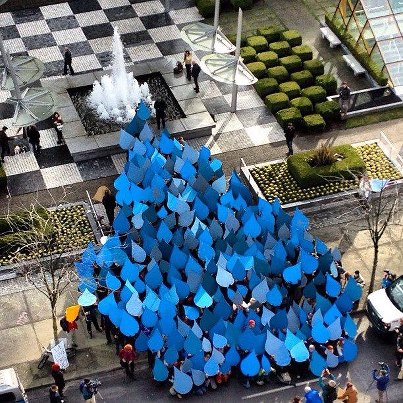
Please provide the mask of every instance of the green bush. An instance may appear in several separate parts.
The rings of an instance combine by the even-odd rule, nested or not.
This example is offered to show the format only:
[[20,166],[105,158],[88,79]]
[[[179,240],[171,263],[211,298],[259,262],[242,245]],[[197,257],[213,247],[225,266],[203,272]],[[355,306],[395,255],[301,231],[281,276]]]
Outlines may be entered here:
[[290,122],[295,123],[293,124],[297,126],[300,124],[302,117],[301,113],[298,109],[294,107],[290,107],[290,108],[283,109],[277,112],[276,115],[278,122],[282,127],[284,127]]
[[302,64],[300,57],[295,55],[293,55],[289,56],[283,57],[279,59],[279,63],[286,68],[289,73],[295,72],[301,70]]
[[326,121],[331,121],[337,119],[340,115],[340,107],[338,102],[331,100],[330,101],[320,102],[322,103],[317,103],[315,106],[315,112],[321,115],[325,120]]
[[277,67],[272,67],[267,69],[267,74],[269,78],[273,78],[277,80],[279,83],[284,82],[288,80],[289,76],[288,72],[286,68],[282,66],[275,66]]
[[324,67],[323,63],[320,60],[316,59],[312,59],[314,60],[310,60],[304,61],[303,65],[304,69],[309,71],[311,72],[313,76],[323,75],[324,73]]
[[266,96],[265,101],[266,106],[268,107],[270,111],[274,114],[280,110],[283,109],[287,108],[289,104],[289,99],[287,95],[283,93],[275,93]]
[[301,88],[305,88],[310,86],[314,84],[314,79],[310,71],[306,70],[301,71],[297,72],[291,74],[291,80],[297,82],[298,84]]
[[308,98],[304,97],[298,97],[291,100],[290,103],[291,106],[296,108],[300,111],[303,116],[310,114],[313,112],[313,105],[311,101]]
[[7,187],[7,177],[4,170],[2,166],[0,164],[0,188],[1,190],[5,190]]
[[265,78],[258,80],[254,85],[255,88],[260,97],[264,99],[267,95],[272,94],[278,92],[279,88],[278,81],[273,78]]
[[277,27],[270,26],[268,27],[258,28],[257,31],[257,35],[264,36],[269,44],[280,40],[280,35],[282,31],[282,29]]
[[[236,34],[228,34],[227,37],[233,45],[236,45]],[[246,40],[247,38],[245,34],[241,34],[241,42],[240,46],[242,47],[246,47],[247,45]]]
[[279,87],[279,91],[284,93],[291,99],[298,97],[299,97],[301,91],[300,87],[297,83],[293,81],[288,81],[290,82],[285,82],[280,84]]
[[337,81],[335,77],[333,75],[329,74],[325,74],[323,75],[317,76],[315,79],[315,85],[319,85],[325,89],[328,96],[336,94],[337,90]]
[[246,65],[253,75],[257,78],[263,78],[267,75],[266,68],[265,64],[262,62],[255,62],[247,64]]
[[321,102],[326,100],[326,92],[323,87],[317,86],[313,86],[305,88],[301,91],[301,95],[310,99],[312,103],[316,103]]
[[196,0],[196,5],[199,11],[199,12],[203,17],[208,18],[214,16],[215,8],[215,0]]
[[[21,211],[12,214],[8,216],[0,216],[0,233],[1,237],[5,234],[12,233],[10,232],[25,231],[31,227],[32,221],[29,214],[32,213],[28,210],[26,211]],[[37,208],[37,215],[47,220],[49,214],[48,210],[44,208]]]
[[256,50],[253,48],[249,46],[245,47],[241,47],[240,52],[240,56],[242,57],[243,61],[245,64],[255,62],[256,60]]
[[265,52],[257,53],[256,60],[259,61],[263,62],[266,66],[267,68],[277,66],[278,64],[278,56],[275,52],[271,51],[267,51]]
[[358,153],[351,145],[342,145],[333,147],[334,152],[341,155],[345,158],[328,166],[312,167],[309,165],[308,161],[313,155],[315,150],[295,154],[287,159],[288,170],[300,186],[304,188],[328,184],[329,178],[331,176],[333,181],[335,177],[340,177],[340,179],[354,179],[352,172],[356,173],[365,171],[365,165]]
[[268,45],[267,41],[264,36],[251,36],[246,39],[246,41],[247,45],[253,47],[256,51],[258,53],[268,50]]
[[274,51],[280,57],[284,57],[290,55],[291,55],[291,48],[288,42],[286,41],[281,41],[277,42],[274,42],[269,44],[269,50]]
[[311,60],[313,56],[313,53],[311,48],[307,45],[298,45],[300,46],[296,46],[292,47],[292,54],[294,54],[300,57],[302,61],[304,61]]
[[288,31],[283,31],[280,36],[281,38],[289,43],[291,47],[301,45],[302,43],[302,38],[299,32],[295,30],[286,30]]
[[230,0],[231,3],[236,10],[239,8],[243,9],[243,10],[247,9],[251,9],[253,5],[253,0]]
[[317,132],[322,131],[325,127],[325,121],[321,115],[319,114],[311,114],[303,117],[303,124],[306,129],[311,132]]

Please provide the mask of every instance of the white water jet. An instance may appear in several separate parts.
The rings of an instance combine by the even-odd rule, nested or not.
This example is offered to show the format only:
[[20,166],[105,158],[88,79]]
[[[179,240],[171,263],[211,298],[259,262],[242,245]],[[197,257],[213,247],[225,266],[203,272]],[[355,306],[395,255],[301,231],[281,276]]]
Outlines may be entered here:
[[137,106],[142,99],[152,110],[153,103],[147,82],[139,85],[137,81],[133,76],[133,73],[127,73],[125,67],[123,47],[117,28],[114,28],[113,45],[112,71],[111,75],[103,75],[100,82],[96,80],[93,85],[93,89],[88,98],[89,105],[96,110],[99,117],[104,120],[113,120],[121,123],[130,121],[135,114]]

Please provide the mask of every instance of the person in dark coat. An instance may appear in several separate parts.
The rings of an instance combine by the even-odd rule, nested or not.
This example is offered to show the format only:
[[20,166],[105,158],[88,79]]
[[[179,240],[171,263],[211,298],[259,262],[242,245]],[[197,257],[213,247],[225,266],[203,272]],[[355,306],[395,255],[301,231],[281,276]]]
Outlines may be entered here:
[[289,122],[286,126],[284,130],[284,132],[288,149],[287,157],[293,155],[293,140],[295,137],[296,128],[292,122]]
[[116,200],[115,197],[109,189],[106,189],[104,195],[102,199],[102,203],[105,209],[110,226],[112,227],[114,219],[114,214],[116,204]]
[[59,364],[55,363],[51,365],[51,374],[54,380],[55,385],[57,386],[59,395],[63,398],[64,397],[63,392],[65,385],[64,375],[60,368]]
[[161,124],[162,122],[162,127],[165,128],[165,123],[166,113],[165,111],[167,107],[166,102],[159,96],[158,95],[157,99],[154,104],[154,107],[156,111],[156,115],[157,127],[159,131],[160,129]]
[[1,162],[4,162],[4,158],[5,154],[10,155],[10,149],[9,144],[10,138],[8,137],[6,132],[8,129],[5,125],[4,127],[3,125],[2,130],[0,130],[0,137],[1,157]]
[[29,126],[27,133],[29,141],[33,148],[33,152],[35,153],[39,152],[41,147],[40,144],[40,133],[36,126],[34,125],[30,125],[32,126]]
[[69,67],[70,73],[72,75],[74,75],[74,71],[72,67],[72,55],[70,49],[67,47],[65,47],[64,58],[64,75],[67,75],[67,67]]
[[192,62],[192,71],[191,73],[194,80],[195,87],[194,89],[196,93],[200,93],[199,92],[198,78],[201,71],[201,69],[198,63],[194,60]]
[[339,102],[341,110],[341,116],[344,118],[350,107],[351,89],[348,87],[347,82],[343,81],[341,86],[338,91],[339,95]]
[[83,309],[87,330],[90,336],[90,338],[93,338],[92,328],[92,324],[94,324],[94,326],[98,332],[102,333],[102,329],[100,327],[98,323],[96,311],[96,304],[89,306],[84,306]]
[[64,401],[60,395],[58,391],[58,389],[57,385],[51,385],[51,387],[49,389],[49,393],[50,403],[63,403]]
[[58,112],[54,112],[54,113],[52,116],[52,122],[57,134],[57,144],[63,144],[64,142],[63,134],[62,131],[63,125],[63,121],[59,113]]

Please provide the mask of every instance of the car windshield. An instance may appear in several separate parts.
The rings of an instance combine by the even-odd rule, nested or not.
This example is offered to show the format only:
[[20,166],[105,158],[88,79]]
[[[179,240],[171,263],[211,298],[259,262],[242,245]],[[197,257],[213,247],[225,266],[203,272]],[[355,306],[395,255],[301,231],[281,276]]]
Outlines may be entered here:
[[401,276],[394,282],[389,286],[386,288],[386,292],[389,298],[392,302],[399,310],[403,312],[403,276]]

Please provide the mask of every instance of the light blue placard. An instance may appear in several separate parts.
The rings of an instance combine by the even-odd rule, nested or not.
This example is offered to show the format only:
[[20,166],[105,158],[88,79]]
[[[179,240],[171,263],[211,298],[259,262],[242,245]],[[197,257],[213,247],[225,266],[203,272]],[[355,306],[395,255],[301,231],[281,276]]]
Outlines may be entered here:
[[301,263],[297,263],[296,265],[290,266],[285,268],[283,272],[283,277],[286,282],[290,284],[297,284],[300,282],[302,274],[301,267]]
[[212,305],[213,301],[212,297],[204,290],[202,286],[200,286],[194,298],[194,301],[196,305],[200,308],[206,308]]
[[168,377],[168,369],[164,363],[158,358],[156,357],[154,364],[153,370],[153,374],[154,380],[158,381],[156,382],[161,382],[165,381]]
[[206,380],[206,374],[202,371],[194,369],[191,370],[194,385],[199,386],[203,385]]
[[326,276],[326,293],[331,297],[337,297],[339,294],[341,290],[341,284],[331,276],[328,273]]
[[258,237],[261,233],[261,228],[254,215],[253,213],[246,222],[243,227],[243,230],[246,236],[250,236],[250,237],[254,238]]
[[357,301],[361,298],[362,294],[362,287],[359,286],[356,281],[352,276],[350,276],[347,282],[347,284],[344,290],[344,294],[345,293],[349,296],[352,301]]
[[232,275],[227,271],[220,267],[218,267],[217,275],[216,278],[217,284],[225,288],[226,288],[234,283],[234,279]]
[[78,299],[78,303],[79,305],[84,307],[93,305],[96,301],[96,296],[90,292],[86,287],[83,293],[82,293]]
[[219,371],[219,366],[217,362],[215,361],[213,357],[210,357],[208,361],[206,363],[204,367],[204,372],[205,372],[207,376],[215,376]]
[[220,349],[225,347],[227,343],[227,339],[223,336],[218,334],[214,334],[213,337],[213,343],[214,347],[215,347]]
[[139,330],[139,326],[137,320],[130,315],[125,311],[122,311],[122,314],[119,328],[122,333],[126,336],[131,337],[137,334]]
[[190,330],[185,341],[184,346],[185,351],[189,354],[193,355],[197,354],[201,349],[202,351],[202,344],[200,339]]
[[173,387],[177,393],[182,394],[186,394],[190,392],[193,386],[193,382],[191,377],[188,375],[182,372],[175,367],[174,368],[174,378]]
[[337,340],[340,338],[342,331],[340,322],[340,318],[337,318],[335,321],[328,326],[328,329],[330,333],[330,340]]
[[347,334],[350,338],[354,338],[357,334],[357,326],[349,314],[347,314],[346,317],[344,324],[344,329]]
[[148,341],[148,345],[149,349],[153,352],[157,352],[163,348],[164,342],[161,334],[157,327],[153,332]]
[[132,257],[134,261],[140,263],[144,262],[144,261],[146,257],[146,253],[143,248],[136,243],[132,241]]
[[327,366],[326,362],[322,356],[315,350],[316,351],[313,351],[310,363],[309,368],[314,375],[319,377],[320,375],[321,377],[322,372]]
[[318,322],[312,327],[312,336],[315,341],[319,343],[326,343],[329,339],[330,338],[330,334],[329,330],[325,327],[323,323]]
[[134,144],[135,140],[135,139],[132,135],[128,133],[123,129],[121,129],[120,132],[119,146],[123,149],[126,150],[130,149]]
[[275,306],[280,306],[282,302],[283,297],[277,285],[275,284],[267,293],[266,295],[267,301],[270,305]]
[[304,341],[301,340],[301,341],[294,346],[290,351],[291,357],[294,358],[296,362],[303,362],[309,359],[309,352],[305,345]]
[[118,278],[111,274],[111,272],[108,272],[106,276],[106,284],[109,289],[114,291],[119,289],[121,286],[121,282]]

